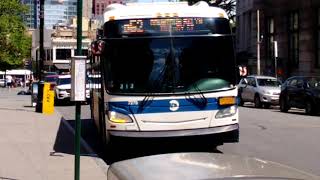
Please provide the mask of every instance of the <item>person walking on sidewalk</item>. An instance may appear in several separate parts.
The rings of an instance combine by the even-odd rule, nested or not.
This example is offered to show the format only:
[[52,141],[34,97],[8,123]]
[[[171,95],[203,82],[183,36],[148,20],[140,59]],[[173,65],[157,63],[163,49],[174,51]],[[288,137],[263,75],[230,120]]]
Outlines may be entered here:
[[6,80],[8,88],[11,88],[12,86],[12,80],[13,80],[12,76],[8,75],[6,76]]

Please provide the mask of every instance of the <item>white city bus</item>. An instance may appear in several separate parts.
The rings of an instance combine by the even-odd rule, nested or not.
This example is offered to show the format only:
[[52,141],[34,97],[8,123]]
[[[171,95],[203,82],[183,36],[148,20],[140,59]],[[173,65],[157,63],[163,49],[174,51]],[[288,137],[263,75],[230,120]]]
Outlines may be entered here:
[[237,103],[237,89],[235,85],[237,80],[237,68],[235,64],[233,39],[229,24],[229,20],[224,10],[216,7],[209,7],[207,3],[201,2],[191,6],[185,3],[170,2],[168,3],[134,3],[126,5],[114,4],[108,6],[104,14],[103,39],[98,41],[93,45],[93,49],[98,48],[101,54],[98,58],[92,58],[100,66],[102,87],[94,91],[91,105],[93,118],[106,144],[110,143],[114,137],[125,137],[144,138],[163,137],[212,136],[212,143],[221,144],[225,142],[239,142],[239,123]]

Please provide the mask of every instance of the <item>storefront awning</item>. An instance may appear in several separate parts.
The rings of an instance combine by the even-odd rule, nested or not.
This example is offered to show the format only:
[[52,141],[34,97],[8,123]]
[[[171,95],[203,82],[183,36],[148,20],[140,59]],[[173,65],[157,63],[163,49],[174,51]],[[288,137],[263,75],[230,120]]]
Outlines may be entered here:
[[58,69],[61,70],[69,70],[70,68],[70,64],[57,64],[53,65]]

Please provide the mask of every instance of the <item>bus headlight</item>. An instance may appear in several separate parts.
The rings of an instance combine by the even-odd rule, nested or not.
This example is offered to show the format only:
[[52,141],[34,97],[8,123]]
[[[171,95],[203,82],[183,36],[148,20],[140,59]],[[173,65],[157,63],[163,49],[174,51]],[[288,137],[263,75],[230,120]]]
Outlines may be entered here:
[[230,117],[236,114],[237,110],[237,107],[235,106],[231,106],[223,109],[220,109],[217,113],[215,117],[217,119],[228,117]]
[[113,111],[109,111],[108,113],[109,119],[111,122],[118,123],[131,123],[134,121],[127,115],[123,114]]

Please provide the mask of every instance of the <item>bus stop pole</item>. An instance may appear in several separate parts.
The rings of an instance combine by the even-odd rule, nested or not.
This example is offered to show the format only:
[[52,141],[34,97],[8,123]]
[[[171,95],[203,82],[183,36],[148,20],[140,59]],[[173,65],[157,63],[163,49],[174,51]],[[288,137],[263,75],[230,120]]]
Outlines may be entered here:
[[44,33],[43,35],[44,29],[44,0],[40,0],[40,16],[39,35],[39,53],[37,74],[39,82],[38,91],[36,108],[36,112],[42,113],[42,108],[43,90],[43,86],[41,83],[42,78],[42,74],[44,62],[43,63],[44,59]]
[[260,11],[258,8],[257,13],[257,75],[260,75],[260,42],[261,44],[260,35]]
[[[75,117],[76,122],[75,133],[75,174],[74,178],[75,180],[79,180],[80,178],[80,146],[81,126],[81,102],[79,101],[75,101],[76,108]],[[82,55],[82,0],[78,0],[77,7],[77,55],[80,56]]]

